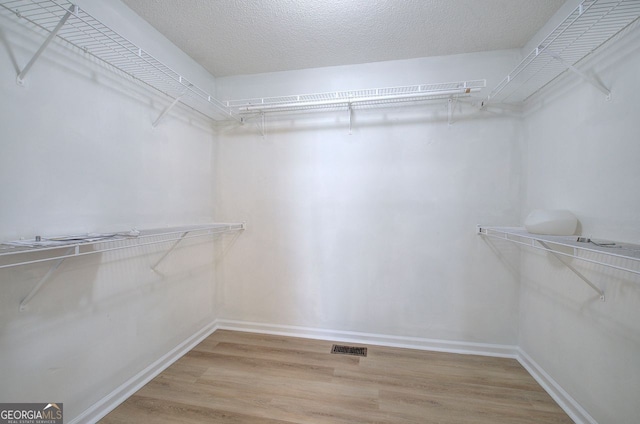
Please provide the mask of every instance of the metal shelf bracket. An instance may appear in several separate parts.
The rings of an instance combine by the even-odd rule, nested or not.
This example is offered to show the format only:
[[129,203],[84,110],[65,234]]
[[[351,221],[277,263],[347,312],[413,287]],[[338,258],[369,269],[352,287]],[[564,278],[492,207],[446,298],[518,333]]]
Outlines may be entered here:
[[70,16],[78,13],[78,6],[72,5],[69,9],[63,16],[56,26],[49,35],[31,59],[24,68],[18,75],[16,79],[16,83],[21,86],[25,86],[25,78],[31,68],[39,58],[46,49],[51,42],[57,35],[60,30],[64,25]]
[[261,114],[261,123],[260,128],[261,134],[263,138],[264,139],[266,135],[266,121],[265,114],[263,111]]
[[448,126],[452,126],[454,122],[453,119],[453,115],[455,108],[457,104],[457,99],[449,98],[447,103],[448,115]]
[[[48,280],[64,261],[67,257],[62,257],[54,262],[51,266],[47,272],[41,279],[34,287],[28,295],[24,298],[20,304],[19,309],[22,312],[26,310],[27,305],[30,301],[39,291]],[[75,248],[68,249],[64,256],[74,253],[74,249],[78,250],[78,246],[75,246]]]
[[152,125],[155,129],[159,124],[160,122],[181,99],[181,98],[185,96],[186,92],[185,90],[184,92],[175,98],[172,103],[165,108],[158,117],[153,123]]
[[[169,249],[151,266],[151,270],[158,272],[157,268],[175,249],[181,241],[189,237],[187,237],[191,231],[185,231],[180,234],[179,239],[176,239]],[[246,224],[243,222],[240,226],[240,230],[246,229]],[[207,232],[210,234],[216,234],[210,230]]]
[[156,269],[163,260],[174,250],[177,246],[189,233],[189,231],[184,231],[180,236],[163,255],[157,260],[155,264],[151,266],[152,271],[157,271]]
[[556,60],[563,64],[569,70],[578,76],[584,81],[590,84],[600,91],[604,94],[607,101],[611,101],[611,93],[609,89],[596,78],[588,75],[566,61],[559,55],[553,52],[549,51],[545,49],[544,51]]
[[605,302],[605,294],[603,290],[602,290],[592,282],[585,276],[569,263],[560,255],[546,243],[540,240],[536,240],[544,249],[550,253],[564,265],[577,275],[581,279],[599,294],[601,301]]

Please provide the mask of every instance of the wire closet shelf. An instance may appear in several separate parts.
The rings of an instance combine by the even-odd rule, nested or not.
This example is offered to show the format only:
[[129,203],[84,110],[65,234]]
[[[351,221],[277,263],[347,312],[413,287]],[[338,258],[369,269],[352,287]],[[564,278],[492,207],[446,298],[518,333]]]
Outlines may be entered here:
[[574,66],[640,17],[640,0],[585,0],[574,10],[493,89],[483,102],[483,106],[492,103],[519,103],[524,102],[566,71],[570,70],[580,73]]
[[36,27],[48,33],[49,37],[18,77],[18,83],[22,84],[24,75],[53,38],[60,39],[82,52],[98,59],[114,71],[146,85],[169,97],[173,101],[154,123],[154,127],[174,105],[179,102],[214,120],[231,120],[242,121],[241,115],[260,114],[278,112],[363,108],[413,104],[428,100],[447,99],[452,100],[468,96],[486,87],[486,80],[479,80],[394,87],[377,88],[320,93],[221,101],[166,65],[84,10],[67,0],[0,0],[0,6]]
[[224,105],[210,94],[187,79],[73,3],[63,0],[0,0],[0,6],[14,13],[19,17],[40,28],[86,53],[91,55],[116,70],[125,74],[131,78],[137,80],[200,113],[214,120],[227,119],[236,119]]
[[188,226],[145,230],[121,233],[97,234],[87,234],[72,236],[53,237],[0,243],[0,269],[43,262],[47,262],[112,251],[172,242],[176,244],[183,240],[245,230],[245,223],[215,223],[213,224]]
[[223,103],[235,114],[241,115],[282,112],[325,110],[343,110],[356,107],[361,108],[369,108],[380,107],[395,104],[409,104],[422,101],[466,97],[486,87],[486,80],[472,80],[466,81],[381,88],[371,88],[367,89],[318,93],[256,98],[235,100],[230,100]]
[[[532,234],[520,227],[498,227],[478,226],[477,231],[479,235],[507,241],[517,244],[550,252],[559,255],[635,274],[640,276],[640,245],[591,239],[577,236],[561,236]],[[550,245],[570,248],[572,253],[552,248]]]

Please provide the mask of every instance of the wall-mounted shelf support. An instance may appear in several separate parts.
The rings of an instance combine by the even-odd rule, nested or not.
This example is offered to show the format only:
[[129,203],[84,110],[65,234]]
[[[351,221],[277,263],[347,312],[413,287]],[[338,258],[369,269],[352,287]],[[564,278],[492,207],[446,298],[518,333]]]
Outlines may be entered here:
[[553,256],[574,273],[594,290],[599,294],[601,301],[605,302],[605,295],[603,291],[585,276],[569,263],[560,255],[546,243],[537,239],[538,243],[544,247],[544,249],[551,253]]
[[452,126],[454,122],[453,121],[453,116],[454,110],[457,104],[458,99],[449,98],[448,101],[447,105],[448,115],[448,126]]
[[155,264],[151,266],[151,269],[155,271],[159,264],[175,249],[178,245],[189,233],[189,231],[184,231],[180,236],[163,255],[157,260]]
[[348,134],[351,135],[352,135],[352,127],[353,113],[353,109],[351,103],[349,103],[348,107],[348,111],[349,129]]
[[[552,254],[594,290],[599,294],[601,301],[605,300],[604,292],[571,264],[565,258],[571,258],[634,274],[640,275],[640,246],[626,243],[610,242],[595,242],[591,240],[585,241],[577,236],[557,236],[530,234],[524,228],[508,227],[491,227],[477,226],[477,234],[488,237],[504,240],[521,245],[545,251]],[[606,259],[615,258],[617,264],[621,260],[638,265],[637,267],[617,265]],[[551,245],[556,245],[571,248],[573,253],[568,253],[555,249]],[[584,253],[604,256],[604,260],[598,260],[586,257]]]
[[[34,287],[28,295],[24,298],[20,304],[19,308],[20,312],[25,311],[27,305],[30,301],[39,291],[42,287],[49,279],[58,268],[65,260],[67,258],[63,257],[54,262],[48,271]],[[72,248],[67,251],[66,255],[72,254],[75,248]]]
[[578,76],[584,81],[590,84],[600,91],[606,96],[606,100],[609,101],[611,100],[611,93],[609,89],[596,78],[588,75],[571,64],[563,59],[560,55],[554,53],[547,50],[543,50],[548,54],[556,60],[563,64],[566,68]]
[[31,68],[39,58],[67,21],[72,13],[77,14],[78,10],[78,6],[72,5],[60,20],[56,26],[49,35],[31,59],[22,71],[18,75],[16,81],[18,85],[23,86],[25,85],[25,78],[27,74]]
[[185,91],[174,99],[172,103],[165,108],[158,117],[153,123],[152,125],[154,128],[157,127],[160,122],[181,99],[181,98],[185,96],[186,92],[187,91]]

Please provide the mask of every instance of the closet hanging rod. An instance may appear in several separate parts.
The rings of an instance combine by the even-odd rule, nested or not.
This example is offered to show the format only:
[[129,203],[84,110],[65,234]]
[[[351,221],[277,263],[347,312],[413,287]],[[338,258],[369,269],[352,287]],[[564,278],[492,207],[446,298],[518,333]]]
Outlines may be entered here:
[[405,94],[382,96],[376,96],[356,98],[314,101],[278,104],[248,106],[239,108],[240,113],[263,111],[274,111],[281,109],[293,110],[297,108],[303,108],[329,106],[346,106],[360,103],[375,102],[392,102],[395,100],[403,100],[420,99],[425,100],[431,98],[442,98],[442,96],[457,95],[462,95],[480,91],[480,88],[463,88],[465,89],[447,90],[438,92]]
[[481,90],[486,87],[486,80],[471,80],[465,81],[392,87],[373,88],[354,90],[292,95],[236,100],[230,100],[225,102],[228,107],[239,114],[279,112],[303,110],[326,109],[334,107],[348,107],[357,105],[378,106],[430,100],[465,97]]

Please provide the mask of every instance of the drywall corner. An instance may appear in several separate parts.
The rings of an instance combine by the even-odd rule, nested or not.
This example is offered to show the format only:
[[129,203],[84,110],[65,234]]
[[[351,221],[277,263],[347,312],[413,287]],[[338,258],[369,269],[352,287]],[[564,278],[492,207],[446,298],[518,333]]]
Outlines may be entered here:
[[523,350],[518,347],[517,350],[516,358],[520,363],[534,378],[542,387],[575,422],[577,424],[597,424],[596,420],[588,414],[586,410],[572,397],[539,365]]
[[216,331],[217,327],[215,321],[207,325],[154,362],[122,384],[110,393],[87,409],[81,414],[69,421],[69,424],[74,424],[95,423],[101,419],[150,381],[191,350],[211,334]]

